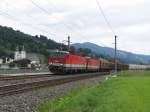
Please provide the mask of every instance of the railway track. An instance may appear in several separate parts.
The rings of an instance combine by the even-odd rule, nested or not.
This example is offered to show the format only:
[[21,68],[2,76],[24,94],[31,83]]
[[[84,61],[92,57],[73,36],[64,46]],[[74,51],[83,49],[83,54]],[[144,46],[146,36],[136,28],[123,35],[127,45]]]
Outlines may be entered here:
[[104,73],[92,73],[76,75],[70,75],[62,77],[58,77],[53,79],[43,80],[31,82],[25,83],[21,83],[9,85],[0,86],[0,96],[6,96],[16,94],[25,92],[31,90],[43,87],[49,86],[53,86],[62,84],[74,81],[85,79],[91,78],[95,77],[100,76],[103,78],[104,78],[108,75],[110,74],[107,72]]
[[27,75],[13,76],[0,76],[0,81],[4,81],[17,80],[27,79],[36,78],[49,77],[55,76],[51,74],[41,74],[39,75]]

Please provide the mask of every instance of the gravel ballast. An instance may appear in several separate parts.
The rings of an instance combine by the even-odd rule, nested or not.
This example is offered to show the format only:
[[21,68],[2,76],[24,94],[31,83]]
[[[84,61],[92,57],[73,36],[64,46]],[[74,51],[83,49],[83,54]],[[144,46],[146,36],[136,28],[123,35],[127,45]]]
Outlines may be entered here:
[[64,95],[65,93],[74,89],[78,89],[78,88],[91,86],[96,84],[105,79],[105,77],[103,76],[99,76],[94,78],[88,79],[72,82],[67,83],[60,85],[51,87],[47,87],[35,90],[34,90],[20,94],[4,97],[2,98],[1,96],[0,101],[0,112],[37,112],[37,109],[35,107],[41,102],[50,99],[55,99]]

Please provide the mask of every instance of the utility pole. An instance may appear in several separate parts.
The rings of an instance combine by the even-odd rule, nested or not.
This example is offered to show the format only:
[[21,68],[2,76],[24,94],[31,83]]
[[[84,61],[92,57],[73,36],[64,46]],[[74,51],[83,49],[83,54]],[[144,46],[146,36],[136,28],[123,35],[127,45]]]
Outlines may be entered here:
[[59,43],[61,44],[60,49],[62,52],[63,50],[63,43]]
[[117,36],[115,34],[115,73],[117,73]]
[[70,51],[70,36],[68,36],[68,42],[67,40],[68,44],[68,51]]

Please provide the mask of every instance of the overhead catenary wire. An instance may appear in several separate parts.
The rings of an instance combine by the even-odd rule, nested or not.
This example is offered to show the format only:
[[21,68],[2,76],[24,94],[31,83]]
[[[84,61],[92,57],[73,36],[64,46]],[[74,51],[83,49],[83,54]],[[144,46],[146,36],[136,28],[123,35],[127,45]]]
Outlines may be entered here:
[[35,30],[36,28],[39,32],[40,31],[51,34],[51,35],[56,36],[55,34],[51,33],[48,32],[40,28],[34,26],[30,24],[22,22],[22,21],[14,17],[8,13],[4,11],[0,10],[1,15],[3,15],[5,17],[18,23],[19,21],[19,23],[29,27]]
[[114,35],[116,35],[114,30],[106,16],[101,5],[100,4],[98,0],[96,0],[96,2],[98,6],[98,8],[104,18],[105,21],[107,25],[113,34]]
[[[53,33],[51,33],[41,28],[33,26],[33,25],[26,23],[25,23],[20,20],[16,18],[13,17],[15,16],[13,16],[8,13],[4,11],[0,10],[1,14],[3,14],[3,16],[7,17],[5,18],[10,17],[8,19],[18,22],[33,29],[35,30],[35,29],[39,31],[41,31],[48,34],[55,36],[59,36],[61,35],[57,35]],[[28,14],[24,14],[27,16],[30,18],[36,19],[35,18]],[[5,0],[2,1],[7,5],[9,5],[9,3]],[[17,8],[11,5],[10,7],[11,7],[17,10]],[[45,26],[44,25],[44,27],[45,27]]]
[[[48,33],[50,32],[47,32],[47,31],[43,29],[37,28],[34,26],[33,26],[30,24],[23,22],[12,15],[6,12],[7,11],[0,10],[0,15],[2,15],[4,17],[14,21],[14,22],[23,24],[24,25],[31,27],[29,28],[37,29],[41,31],[42,29],[42,32]],[[26,14],[26,16],[30,17],[28,18],[34,18],[31,16]],[[2,0],[8,5],[9,5],[6,0]],[[11,7],[15,9],[16,11],[17,8],[11,5]],[[50,34],[54,36],[58,36],[58,35],[50,33]]]
[[[34,1],[33,0],[29,0],[31,3],[42,11],[51,16],[52,16],[58,21],[66,28],[74,32],[74,31],[71,26],[62,21],[60,21],[60,20],[57,16],[53,15],[51,15],[51,13],[44,8],[43,8]],[[81,37],[86,37],[84,36],[80,33],[78,32],[79,33],[74,33],[77,35]],[[50,1],[49,4],[50,5],[56,10],[58,10],[54,5],[50,4]],[[87,40],[89,39],[87,38],[86,38]]]
[[[32,0],[28,0],[36,7],[37,7],[44,12],[50,16],[52,16],[50,12],[40,6],[35,2]],[[59,20],[59,18],[53,15],[55,19],[56,19],[67,28],[71,29],[69,28],[73,29],[72,28],[68,26],[64,23]]]
[[18,19],[15,18],[11,15],[1,10],[0,11],[0,15],[2,15],[7,18],[8,16],[9,18],[8,19],[12,20],[18,23],[20,23],[29,27],[29,28],[36,29],[43,32],[48,33],[54,36],[58,36],[57,35],[50,33],[42,29],[32,26],[31,24],[23,23]]
[[[15,19],[13,15],[11,15],[8,13],[1,10],[1,12],[8,16],[9,16],[11,17],[7,19],[13,19],[15,21],[19,21],[19,23],[23,24],[29,27],[30,27],[35,30],[35,29],[39,31],[41,31],[47,34],[49,34],[53,36],[58,36],[59,37],[63,35],[58,35],[56,34],[43,29],[44,28],[40,28],[30,24],[26,23],[23,22],[15,17]],[[36,19],[37,21],[36,20],[37,24],[36,25],[40,26],[38,25],[42,26],[41,25],[47,28],[50,28],[46,26],[41,23],[41,21],[38,21],[38,19],[30,15],[26,13],[22,13],[30,19],[32,18],[34,21]],[[4,2],[7,6],[8,4],[9,6],[10,7],[16,10],[18,10],[15,6],[11,5],[10,6],[8,2],[7,1],[7,0],[3,0],[3,4]],[[6,16],[5,15],[5,17],[6,17]]]
[[[51,0],[46,0],[49,6],[55,10],[55,11],[60,12],[62,12],[51,2],[49,1]],[[82,37],[83,37],[87,40],[89,40],[89,39],[85,37],[81,32],[80,34],[80,30],[78,30],[78,34]],[[71,21],[71,22],[74,26],[74,27],[78,26],[76,24]],[[78,27],[77,29],[79,29]]]
[[[30,15],[31,14],[23,13],[25,15],[29,18],[32,18],[34,21],[36,19],[37,20],[39,24],[37,25],[41,25],[45,27],[47,26],[45,26],[40,22],[42,21],[40,21],[36,18]],[[9,8],[10,7],[16,10],[18,10],[15,6],[11,5],[10,6],[8,2],[7,1],[7,0],[3,0],[6,5],[9,5]],[[47,28],[49,28],[48,26]]]
[[[35,30],[35,29],[39,31],[41,31],[47,33],[47,34],[53,35],[53,36],[59,36],[53,33],[51,33],[43,29],[35,26],[31,24],[26,23],[19,20],[19,19],[16,19],[16,17],[14,18],[13,15],[11,15],[8,13],[7,12],[5,13],[5,12],[2,12],[4,16],[8,18],[9,17],[9,19],[11,19],[12,20],[18,22],[27,26],[30,27]],[[49,1],[49,3],[51,5],[51,7],[53,7],[53,9],[55,9],[56,11],[62,11],[57,9],[57,7],[55,5],[53,5],[53,3],[50,2],[49,0],[46,0]],[[50,14],[50,12],[43,8],[40,7],[38,7],[39,5],[36,6],[41,9],[40,10],[44,9],[43,11],[45,11]],[[28,16],[29,18],[34,18],[31,15],[28,15],[26,14],[26,16]],[[10,7],[13,7],[14,9],[15,7],[13,7],[11,4]],[[3,0],[3,1],[6,1],[6,0]],[[8,6],[9,4],[7,4]],[[83,35],[82,37],[84,37]],[[103,46],[105,46],[104,44]],[[32,1],[33,1],[33,0]],[[16,8],[17,9],[17,8]]]
[[[49,6],[55,10],[55,11],[60,12],[62,11],[56,7],[52,2],[49,1],[51,0],[46,0]],[[82,38],[83,36],[85,40],[86,39],[88,41],[90,40],[83,35],[82,36],[82,32],[81,34],[79,29],[77,33],[78,33],[78,36],[79,34]],[[78,30],[79,28],[75,26],[78,26],[71,21],[71,24],[75,25],[73,26],[76,27]]]
[[[8,18],[10,20],[12,20],[17,23],[22,24],[26,26],[30,27],[30,29],[32,29],[36,30],[41,31],[54,36],[58,36],[58,35],[51,33],[50,33],[47,31],[41,28],[37,27],[34,26],[34,25],[26,23],[27,22],[21,21],[21,20],[17,18],[5,11],[1,10],[0,11],[1,14],[0,15],[3,15],[3,17]],[[24,14],[28,17],[30,18],[34,18],[33,17],[25,13],[22,14]],[[18,9],[14,6],[10,5],[10,7],[16,10]],[[8,4],[6,0],[3,0],[3,2],[7,5],[9,5],[9,2]]]
[[104,18],[109,28],[113,34],[115,38],[115,51],[114,55],[115,53],[114,57],[115,65],[114,64],[115,68],[114,70],[116,74],[117,72],[117,34],[116,36],[115,32],[112,27],[104,12],[98,0],[96,0],[96,2],[100,11]]
[[[38,27],[39,28],[37,28],[33,25],[26,23],[22,22],[19,20],[19,22],[23,24],[32,28],[37,29],[44,32],[46,33],[50,33],[49,34],[51,33],[43,29]],[[30,0],[32,1],[36,4],[33,5],[37,5],[35,6],[41,9],[39,10],[41,10],[48,14],[52,16],[54,15],[51,15],[51,13],[47,10],[44,8],[43,8],[35,2],[33,1],[35,0]],[[51,2],[52,1],[46,0],[50,2],[49,3],[51,6],[52,7],[54,7],[52,8],[56,10],[57,11],[61,11],[59,10],[58,9],[55,5],[54,6],[52,2],[51,4]],[[68,29],[72,30],[72,27],[71,27],[67,24],[63,22],[65,24],[65,28],[67,25]],[[77,34],[81,36],[79,37],[86,37],[84,36],[80,33]],[[26,15],[30,18],[32,18],[32,16],[28,15]],[[55,36],[56,36],[56,34],[52,34],[52,33],[50,34]],[[11,19],[12,19],[12,17],[8,18]],[[57,20],[60,20],[58,17]],[[14,20],[13,18],[14,21],[18,21],[18,20]],[[3,0],[5,1],[7,0]],[[7,16],[8,16],[8,15],[7,14]],[[56,17],[57,17],[57,16],[56,15]],[[15,16],[15,18],[16,18],[16,17]],[[37,20],[38,20],[38,19],[37,18]],[[75,27],[75,26],[74,25],[74,27]],[[79,29],[79,31],[80,31],[80,30]],[[88,40],[88,39],[87,38],[87,40]]]
[[[44,0],[47,1],[48,5],[53,9],[58,12],[61,12],[61,10],[56,7],[50,0]],[[71,22],[74,26],[75,27],[78,25],[76,24],[71,21]]]

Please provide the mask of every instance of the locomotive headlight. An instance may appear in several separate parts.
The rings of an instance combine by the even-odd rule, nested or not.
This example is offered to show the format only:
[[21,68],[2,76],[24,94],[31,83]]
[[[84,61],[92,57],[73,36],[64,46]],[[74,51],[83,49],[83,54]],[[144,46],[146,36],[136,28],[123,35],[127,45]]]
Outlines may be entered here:
[[52,61],[51,63],[48,64],[52,65]]

